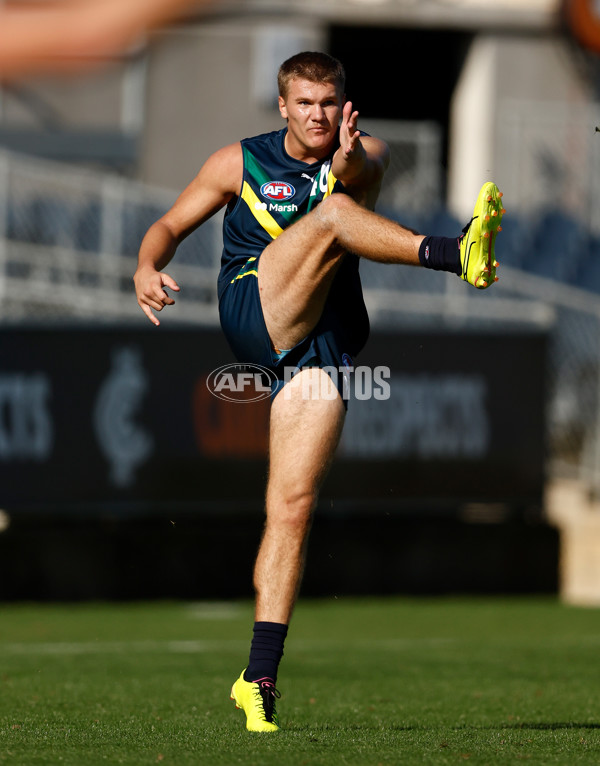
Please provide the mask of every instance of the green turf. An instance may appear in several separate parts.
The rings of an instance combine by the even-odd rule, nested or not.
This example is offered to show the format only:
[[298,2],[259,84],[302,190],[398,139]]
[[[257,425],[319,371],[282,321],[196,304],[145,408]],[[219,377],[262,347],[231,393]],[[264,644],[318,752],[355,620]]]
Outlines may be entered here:
[[377,766],[381,764],[550,764],[600,764],[600,611],[565,607],[552,599],[340,600],[301,601],[292,625],[278,682],[282,692],[279,708],[284,730],[276,735],[246,734],[243,715],[229,700],[229,688],[246,661],[253,613],[250,603],[45,606],[1,606],[0,635],[0,764],[94,766],[98,764],[125,764],[287,766]]

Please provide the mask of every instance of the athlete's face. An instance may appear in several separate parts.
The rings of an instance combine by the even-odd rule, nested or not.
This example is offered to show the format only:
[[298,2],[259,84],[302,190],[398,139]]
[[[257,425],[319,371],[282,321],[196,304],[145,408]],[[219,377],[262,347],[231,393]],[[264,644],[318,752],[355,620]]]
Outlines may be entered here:
[[319,159],[327,153],[336,135],[337,129],[342,113],[344,98],[335,84],[317,83],[301,79],[291,79],[286,97],[279,97],[279,107],[281,115],[288,122],[288,133],[286,137],[286,149],[291,156],[304,160],[311,158]]

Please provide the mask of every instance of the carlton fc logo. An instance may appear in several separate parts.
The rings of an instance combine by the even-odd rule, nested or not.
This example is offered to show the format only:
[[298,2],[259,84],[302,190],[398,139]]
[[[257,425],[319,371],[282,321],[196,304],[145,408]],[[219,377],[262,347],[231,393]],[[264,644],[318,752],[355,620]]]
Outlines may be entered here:
[[270,181],[262,184],[260,191],[262,196],[273,201],[281,201],[290,199],[295,196],[296,190],[292,185],[281,181]]

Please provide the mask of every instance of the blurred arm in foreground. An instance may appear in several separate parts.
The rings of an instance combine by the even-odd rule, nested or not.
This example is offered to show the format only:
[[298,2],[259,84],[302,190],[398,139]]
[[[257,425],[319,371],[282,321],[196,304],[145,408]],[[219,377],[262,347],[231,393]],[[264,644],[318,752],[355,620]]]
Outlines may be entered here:
[[[177,17],[184,7],[192,5],[192,0],[49,0],[42,3],[14,3],[0,7],[0,80],[16,79],[32,75],[74,72],[96,66],[104,59],[122,54],[145,33]],[[209,4],[211,0],[193,0],[194,10]]]

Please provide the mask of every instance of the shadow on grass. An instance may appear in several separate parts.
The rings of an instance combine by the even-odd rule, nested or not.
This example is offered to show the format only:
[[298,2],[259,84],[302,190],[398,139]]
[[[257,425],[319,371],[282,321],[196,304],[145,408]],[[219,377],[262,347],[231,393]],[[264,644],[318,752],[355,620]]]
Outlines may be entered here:
[[[422,724],[395,724],[384,726],[357,723],[347,724],[325,723],[327,724],[311,725],[307,724],[297,725],[292,724],[284,725],[283,731],[298,733],[309,733],[314,734],[345,731],[378,732],[386,731],[391,732],[432,731],[432,729],[447,728],[443,726],[433,727]],[[538,730],[542,731],[567,730],[571,729],[600,730],[600,723],[564,722],[519,722],[517,723],[500,723],[496,725],[462,725],[457,727],[449,726],[448,730]]]
[[593,730],[600,729],[600,723],[562,722],[538,722],[534,723],[526,722],[518,722],[520,723],[507,724],[497,727],[485,727],[488,728],[496,728],[520,730],[524,729],[539,730],[552,730],[575,729],[586,729]]

